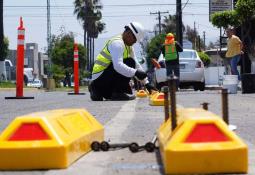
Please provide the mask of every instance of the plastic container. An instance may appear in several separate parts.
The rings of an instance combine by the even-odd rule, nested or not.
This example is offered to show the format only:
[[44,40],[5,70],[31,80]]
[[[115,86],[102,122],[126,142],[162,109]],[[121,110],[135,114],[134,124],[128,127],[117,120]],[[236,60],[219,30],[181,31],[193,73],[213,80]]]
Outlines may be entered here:
[[236,94],[237,93],[238,85],[238,76],[236,75],[225,75],[223,78],[223,88],[224,88],[228,89],[228,93],[232,94]]

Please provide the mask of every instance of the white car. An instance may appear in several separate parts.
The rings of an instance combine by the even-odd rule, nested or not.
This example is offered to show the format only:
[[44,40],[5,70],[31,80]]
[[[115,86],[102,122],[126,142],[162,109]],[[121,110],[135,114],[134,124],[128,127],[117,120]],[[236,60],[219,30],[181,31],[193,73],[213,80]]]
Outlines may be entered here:
[[[193,86],[194,90],[198,90],[203,91],[205,88],[204,64],[203,63],[199,57],[198,53],[194,50],[190,49],[184,49],[182,53],[181,51],[179,54],[180,77],[180,87],[187,86]],[[161,89],[161,86],[166,85],[166,81],[167,79],[166,74],[166,70],[164,62],[163,54],[161,54],[159,59],[158,60],[161,66],[161,68],[157,69],[155,69],[155,82],[157,87]]]
[[43,87],[42,81],[38,79],[33,80],[35,81],[28,82],[27,86],[29,87],[38,88],[39,88],[39,89]]

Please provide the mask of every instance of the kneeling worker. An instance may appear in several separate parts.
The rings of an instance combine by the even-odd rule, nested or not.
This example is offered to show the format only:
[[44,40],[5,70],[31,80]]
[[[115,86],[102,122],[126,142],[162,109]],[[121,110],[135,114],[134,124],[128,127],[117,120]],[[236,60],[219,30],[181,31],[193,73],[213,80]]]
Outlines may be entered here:
[[135,99],[135,95],[133,95],[131,87],[129,83],[132,77],[135,77],[140,80],[145,84],[146,89],[150,92],[155,88],[149,84],[147,78],[147,74],[143,70],[141,66],[136,59],[132,45],[142,40],[144,35],[144,28],[139,22],[133,22],[128,24],[125,28],[124,32],[120,35],[114,37],[107,41],[104,47],[97,57],[95,61],[92,73],[92,81],[89,86],[90,96],[93,101],[102,101],[104,98],[108,100],[131,100]]

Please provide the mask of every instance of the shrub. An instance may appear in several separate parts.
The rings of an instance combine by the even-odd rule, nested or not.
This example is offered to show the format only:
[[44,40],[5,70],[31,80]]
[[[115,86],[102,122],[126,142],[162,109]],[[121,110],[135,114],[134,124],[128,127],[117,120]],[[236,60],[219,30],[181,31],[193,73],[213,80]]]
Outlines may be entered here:
[[198,54],[200,58],[203,62],[205,67],[209,66],[209,65],[211,61],[208,55],[203,52],[198,52]]

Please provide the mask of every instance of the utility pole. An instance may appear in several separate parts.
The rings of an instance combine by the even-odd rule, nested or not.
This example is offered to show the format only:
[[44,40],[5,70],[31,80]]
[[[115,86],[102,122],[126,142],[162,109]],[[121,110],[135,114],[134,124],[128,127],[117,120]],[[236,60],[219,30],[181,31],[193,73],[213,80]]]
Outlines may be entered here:
[[194,20],[194,47],[195,51],[197,48],[196,35],[196,22]]
[[198,44],[199,52],[201,52],[201,44],[200,35],[198,35]]
[[152,14],[158,14],[159,25],[158,23],[159,27],[159,34],[161,34],[161,14],[165,14],[170,12],[166,11],[168,12],[163,12],[157,11],[159,12],[149,13]]
[[203,31],[203,38],[204,46],[204,50],[206,50],[205,35],[205,31]]
[[51,59],[51,54],[50,56],[51,52],[51,26],[50,11],[50,0],[47,0],[47,49],[48,59],[49,65],[48,78],[52,78],[51,68],[52,64]]
[[182,47],[183,43],[183,37],[182,22],[182,1],[180,0],[176,0],[176,13],[177,23],[176,28],[177,40],[181,45]]

